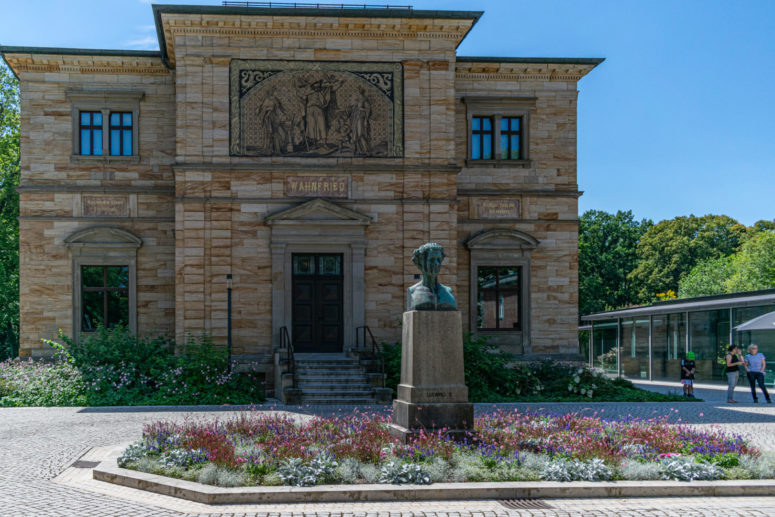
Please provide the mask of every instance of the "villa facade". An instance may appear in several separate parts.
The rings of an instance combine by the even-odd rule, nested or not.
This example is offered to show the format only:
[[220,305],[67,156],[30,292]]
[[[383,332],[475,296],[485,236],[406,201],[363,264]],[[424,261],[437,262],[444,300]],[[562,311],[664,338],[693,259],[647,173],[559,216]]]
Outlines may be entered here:
[[481,333],[515,355],[568,357],[579,353],[577,308],[578,196],[576,161],[577,82],[603,60],[459,57],[455,50],[483,13],[400,9],[312,9],[190,6],[153,6],[160,52],[20,47],[0,47],[21,85],[20,281],[22,357],[49,354],[41,339],[55,337],[59,329],[79,341],[100,325],[124,323],[139,334],[171,334],[179,342],[203,332],[225,346],[230,321],[233,358],[263,364],[269,377],[286,333],[297,352],[342,353],[360,346],[357,335],[366,326],[378,341],[398,341],[407,288],[418,280],[411,252],[426,241],[441,243],[447,253],[440,280],[454,290],[466,330]]

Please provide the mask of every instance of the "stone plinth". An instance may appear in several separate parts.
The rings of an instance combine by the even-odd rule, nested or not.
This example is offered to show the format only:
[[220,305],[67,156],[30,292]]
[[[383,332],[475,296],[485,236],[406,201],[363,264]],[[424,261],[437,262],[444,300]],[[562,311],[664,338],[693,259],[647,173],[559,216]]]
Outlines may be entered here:
[[468,402],[468,390],[465,384],[464,373],[461,317],[458,311],[407,311],[403,316],[401,382],[398,387],[398,396],[394,403],[393,423],[390,432],[404,441],[409,434],[423,430],[446,428],[449,433],[460,435],[473,429],[473,405]]

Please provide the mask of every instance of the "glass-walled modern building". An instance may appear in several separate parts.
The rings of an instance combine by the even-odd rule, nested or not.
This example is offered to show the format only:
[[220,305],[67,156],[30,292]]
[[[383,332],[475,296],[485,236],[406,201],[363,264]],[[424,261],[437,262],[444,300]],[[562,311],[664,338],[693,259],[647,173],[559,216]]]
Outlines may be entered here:
[[768,385],[775,383],[775,330],[737,332],[733,328],[754,318],[775,310],[775,289],[760,291],[659,302],[652,305],[599,313],[582,316],[584,336],[587,340],[581,350],[592,366],[635,380],[666,380],[677,381],[680,377],[680,362],[688,350],[696,354],[696,378],[698,382],[725,381],[725,354],[730,343],[735,343],[745,352],[750,344],[755,343],[768,359],[765,380]]

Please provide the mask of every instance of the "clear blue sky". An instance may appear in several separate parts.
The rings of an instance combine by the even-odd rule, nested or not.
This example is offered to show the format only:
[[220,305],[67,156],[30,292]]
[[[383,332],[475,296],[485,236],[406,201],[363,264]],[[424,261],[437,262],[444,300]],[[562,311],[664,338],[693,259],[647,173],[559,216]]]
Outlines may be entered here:
[[[404,0],[418,9],[484,10],[485,14],[458,50],[460,55],[539,57],[606,57],[606,61],[579,83],[578,180],[581,191],[580,210],[632,210],[637,218],[665,219],[681,215],[726,214],[748,225],[760,219],[775,219],[775,177],[775,39],[772,27],[775,20],[775,0],[722,1],[718,0],[481,0],[476,2],[457,0]],[[46,0],[4,1],[0,6],[4,22],[0,31],[0,45],[144,49],[158,48],[149,0]],[[221,5],[219,1],[167,1],[162,3]]]

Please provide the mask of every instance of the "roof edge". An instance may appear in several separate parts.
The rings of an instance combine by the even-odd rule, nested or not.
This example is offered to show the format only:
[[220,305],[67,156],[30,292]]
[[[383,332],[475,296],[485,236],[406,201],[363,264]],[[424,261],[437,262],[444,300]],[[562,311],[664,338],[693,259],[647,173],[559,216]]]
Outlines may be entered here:
[[81,55],[104,56],[124,56],[147,57],[161,57],[160,51],[146,50],[99,49],[72,48],[62,47],[39,47],[17,46],[0,46],[0,54],[40,54],[63,55]]
[[152,4],[154,13],[184,14],[202,14],[276,16],[321,16],[354,17],[401,18],[471,19],[477,21],[482,15],[484,11],[432,10],[400,9],[367,7],[361,8],[347,8],[325,7],[316,8],[270,7],[258,7],[164,4]]
[[478,62],[487,63],[516,63],[539,64],[568,64],[591,65],[596,66],[604,62],[606,58],[567,58],[545,57],[507,57],[485,56],[458,56],[456,59],[457,62],[466,63],[474,63]]
[[[732,302],[737,299],[745,298],[775,296],[775,289],[764,289],[762,290],[746,291],[734,293],[685,298],[656,302],[652,304],[606,311],[584,315],[580,317],[581,321],[593,321],[608,319],[615,319],[622,315],[627,315],[634,311],[641,313],[648,313],[652,312],[669,313],[672,306],[696,303],[701,304],[708,302],[722,302],[727,300]],[[703,310],[701,307],[696,310]]]

